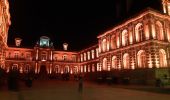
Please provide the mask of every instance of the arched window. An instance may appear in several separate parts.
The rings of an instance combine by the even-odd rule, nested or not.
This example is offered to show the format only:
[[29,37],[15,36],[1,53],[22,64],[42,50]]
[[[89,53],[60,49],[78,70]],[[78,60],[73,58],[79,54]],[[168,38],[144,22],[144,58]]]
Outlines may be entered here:
[[159,21],[157,21],[155,26],[157,37],[158,40],[164,40],[164,36],[163,27],[162,23]]
[[143,27],[142,23],[138,23],[135,28],[136,40],[138,42],[145,40],[144,28]]
[[160,67],[167,67],[167,63],[166,54],[165,50],[161,49],[159,51],[159,59]]
[[69,73],[70,71],[69,66],[65,66],[64,71],[64,73]]
[[124,69],[130,69],[130,62],[129,64],[130,61],[129,54],[125,53],[127,54],[124,54],[123,59],[123,63]]
[[124,46],[128,45],[128,31],[127,30],[123,30],[122,33],[122,46]]
[[113,56],[112,59],[112,67],[113,69],[117,69],[117,60],[116,56]]
[[137,55],[138,61],[138,67],[141,68],[145,68],[146,66],[146,54],[144,50],[140,50]]
[[104,58],[103,61],[103,70],[107,70],[107,58]]
[[106,39],[103,39],[102,44],[102,48],[104,53],[106,50],[107,44]]
[[114,35],[112,35],[111,40],[111,47],[112,49],[116,49],[116,36]]
[[58,65],[56,65],[54,69],[54,73],[60,73],[60,70]]

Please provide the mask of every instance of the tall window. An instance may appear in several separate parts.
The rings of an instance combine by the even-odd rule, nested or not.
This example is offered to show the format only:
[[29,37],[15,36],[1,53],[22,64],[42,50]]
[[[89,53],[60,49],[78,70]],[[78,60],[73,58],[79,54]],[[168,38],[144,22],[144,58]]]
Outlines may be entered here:
[[130,61],[129,54],[125,53],[127,54],[124,54],[123,59],[123,63],[124,69],[130,69],[130,62],[129,64]]
[[81,56],[81,62],[83,62],[83,54],[79,55]]
[[90,52],[88,50],[87,54],[88,56],[88,60],[90,60]]
[[95,66],[96,65],[92,64],[92,72],[95,72]]
[[18,54],[19,55],[18,53],[14,53],[14,58],[18,59],[19,58]]
[[85,74],[87,70],[87,66],[85,65],[84,65],[84,70]]
[[124,46],[128,45],[128,31],[127,30],[123,30],[122,33],[122,45]]
[[64,73],[69,73],[70,69],[69,70],[69,66],[65,66],[64,71]]
[[86,61],[86,53],[84,53],[84,61]]
[[166,54],[165,50],[161,49],[160,51],[159,49],[159,57],[160,67],[167,67],[167,61]]
[[60,73],[60,70],[58,65],[56,65],[54,69],[55,74],[56,73]]
[[113,69],[117,69],[117,60],[116,56],[113,56],[112,59],[112,67]]
[[93,60],[94,58],[94,50],[91,50],[92,58]]
[[144,50],[140,50],[137,55],[138,59],[138,66],[139,68],[143,68],[147,67],[146,64],[146,54]]
[[145,40],[144,28],[143,27],[142,23],[138,23],[135,28],[136,40],[138,42]]
[[111,40],[111,47],[112,49],[116,49],[116,36],[114,35],[112,35]]
[[103,61],[103,70],[107,70],[107,58],[104,58]]
[[107,47],[107,43],[106,39],[103,39],[102,44],[102,48],[103,52],[105,52],[107,48],[105,47]]
[[98,59],[99,55],[99,48],[96,48],[96,56]]
[[88,72],[92,71],[91,70],[90,65],[88,65]]
[[163,26],[161,22],[157,21],[155,26],[157,37],[158,40],[164,40],[164,37]]

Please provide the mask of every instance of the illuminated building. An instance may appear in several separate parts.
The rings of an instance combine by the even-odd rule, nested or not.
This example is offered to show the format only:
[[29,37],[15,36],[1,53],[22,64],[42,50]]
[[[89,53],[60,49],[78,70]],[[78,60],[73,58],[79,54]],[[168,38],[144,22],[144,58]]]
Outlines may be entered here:
[[[8,29],[10,24],[10,16],[8,12],[9,8],[7,0],[1,0],[0,4],[1,10],[0,14],[1,30],[0,40],[1,44],[1,50],[0,54],[1,58],[1,67],[7,71],[7,72],[11,69],[18,69],[22,73],[27,73],[30,71],[32,71],[39,75],[43,66],[48,74],[63,74],[67,73],[72,74],[84,74],[87,79],[94,79],[98,77],[103,77],[104,74],[106,78],[107,77],[112,76],[122,78],[129,78],[132,83],[141,82],[151,84],[158,78],[169,77],[170,75],[170,60],[170,15],[170,4],[169,0],[162,0],[163,8],[163,13],[154,10],[150,8],[145,9],[145,10],[138,14],[107,31],[98,36],[98,44],[89,47],[78,52],[71,52],[67,50],[68,44],[64,42],[63,46],[64,50],[62,51],[58,51],[54,49],[53,44],[48,37],[42,36],[35,46],[31,49],[25,48],[20,47],[22,39],[16,37],[16,47],[8,47],[7,44]],[[2,7],[6,8],[2,12]]]

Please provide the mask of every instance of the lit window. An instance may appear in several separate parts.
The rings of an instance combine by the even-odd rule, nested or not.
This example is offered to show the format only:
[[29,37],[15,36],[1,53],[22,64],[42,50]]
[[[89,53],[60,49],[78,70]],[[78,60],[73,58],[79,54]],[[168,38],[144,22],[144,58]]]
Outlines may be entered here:
[[96,48],[96,56],[98,59],[99,55],[99,48]]
[[95,66],[96,65],[92,64],[92,72],[95,72]]
[[130,61],[129,54],[126,53],[125,55],[124,53],[123,60],[124,69],[130,69],[130,62],[129,64]]
[[143,27],[142,23],[138,23],[135,28],[136,37],[136,41],[139,42],[145,40],[144,28]]
[[81,62],[83,62],[83,54],[79,55],[81,56]]
[[106,39],[103,39],[102,44],[102,49],[104,53],[106,50],[107,44]]
[[88,65],[88,72],[92,71],[91,70],[90,65]]
[[164,37],[163,26],[161,22],[157,21],[155,26],[157,37],[158,40],[164,40]]
[[116,49],[116,36],[114,35],[112,35],[111,40],[111,47],[112,49]]
[[92,58],[93,60],[94,58],[94,50],[91,50]]
[[117,69],[117,61],[116,56],[113,56],[112,59],[112,67],[113,69]]
[[107,68],[107,58],[104,58],[103,61],[103,70],[107,70],[108,66]]
[[160,51],[159,49],[159,57],[160,67],[167,67],[167,61],[166,54],[165,50],[161,49]]
[[84,53],[84,61],[86,61],[86,53]]
[[90,60],[90,52],[87,52],[88,56],[88,60]]
[[138,57],[138,67],[141,68],[145,68],[146,66],[146,55],[145,51],[141,50],[140,50],[137,55]]
[[123,30],[122,35],[122,46],[127,46],[128,44],[128,31],[127,30]]
[[86,70],[87,68],[86,67],[88,66],[84,65],[84,71],[86,74]]

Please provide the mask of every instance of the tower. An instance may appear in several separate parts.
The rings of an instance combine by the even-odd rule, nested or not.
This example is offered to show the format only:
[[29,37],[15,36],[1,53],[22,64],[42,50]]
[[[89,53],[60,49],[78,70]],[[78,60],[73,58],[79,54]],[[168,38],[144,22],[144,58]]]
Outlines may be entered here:
[[163,9],[163,13],[168,14],[166,15],[170,15],[170,0],[162,0]]

